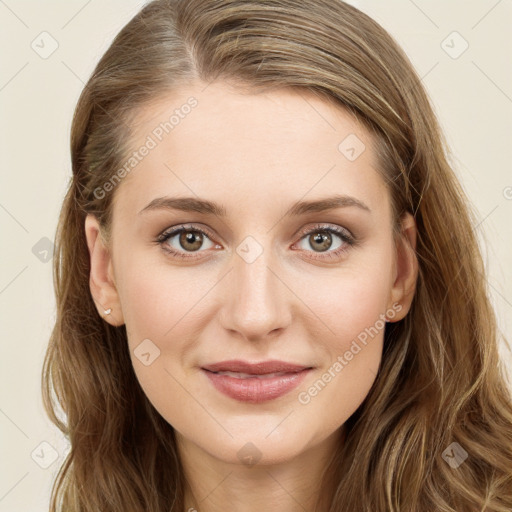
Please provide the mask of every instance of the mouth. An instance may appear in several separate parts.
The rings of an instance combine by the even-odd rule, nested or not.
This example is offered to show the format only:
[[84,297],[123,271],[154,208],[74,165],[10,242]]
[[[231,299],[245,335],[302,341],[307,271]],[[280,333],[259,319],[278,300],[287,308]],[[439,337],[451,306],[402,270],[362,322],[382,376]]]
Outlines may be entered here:
[[251,363],[243,361],[226,361],[202,367],[202,371],[217,390],[229,397],[239,401],[253,403],[262,403],[282,396],[288,393],[299,385],[313,368],[312,367],[279,361],[266,361],[258,363]]

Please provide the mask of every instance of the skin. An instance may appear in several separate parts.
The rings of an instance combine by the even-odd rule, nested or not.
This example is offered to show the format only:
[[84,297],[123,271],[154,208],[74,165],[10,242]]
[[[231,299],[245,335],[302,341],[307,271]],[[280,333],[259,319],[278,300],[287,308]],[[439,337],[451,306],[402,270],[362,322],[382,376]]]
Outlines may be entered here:
[[[89,214],[84,225],[91,259],[90,289],[100,314],[113,325],[126,324],[129,347],[136,376],[149,400],[177,432],[179,451],[188,480],[187,505],[201,511],[311,511],[318,497],[325,508],[329,495],[320,494],[320,476],[339,442],[343,442],[343,425],[365,399],[377,375],[383,348],[382,328],[306,405],[298,400],[299,392],[307,392],[351,346],[352,341],[391,310],[395,315],[387,321],[398,321],[408,313],[417,280],[416,226],[409,213],[401,221],[402,237],[397,241],[393,236],[390,196],[378,168],[371,135],[346,111],[311,94],[282,89],[263,94],[248,93],[222,82],[193,84],[158,99],[137,113],[132,145],[135,151],[157,125],[194,95],[199,104],[116,186],[111,244],[103,243],[95,217]],[[259,404],[239,402],[216,391],[199,367],[227,359],[254,361],[277,359],[315,367],[298,388],[282,397]],[[154,197],[199,197],[224,205],[227,217],[163,209],[140,212]],[[179,244],[179,233],[165,243],[192,257],[188,261],[170,256],[155,240],[164,230],[187,222],[209,231],[198,251]],[[353,205],[286,218],[285,213],[294,202],[329,197],[333,192],[349,195],[367,204],[370,212]],[[358,241],[351,247],[334,233],[325,253],[310,235],[301,233],[318,224],[345,227]],[[337,147],[349,134],[356,134],[366,149],[352,162]],[[161,351],[159,357],[146,367],[133,352],[147,338]],[[248,235],[258,243],[263,253],[249,263],[236,252]],[[258,461],[253,466],[241,461],[238,451],[245,447]],[[346,251],[330,260],[326,255],[344,244]]]

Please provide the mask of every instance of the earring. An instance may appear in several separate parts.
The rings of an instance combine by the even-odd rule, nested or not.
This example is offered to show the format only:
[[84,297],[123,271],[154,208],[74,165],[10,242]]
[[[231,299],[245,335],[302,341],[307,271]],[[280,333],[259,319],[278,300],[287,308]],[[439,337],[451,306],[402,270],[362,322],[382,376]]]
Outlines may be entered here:
[[111,313],[112,309],[110,308],[106,309],[108,310],[104,310],[104,314],[107,315],[109,315]]

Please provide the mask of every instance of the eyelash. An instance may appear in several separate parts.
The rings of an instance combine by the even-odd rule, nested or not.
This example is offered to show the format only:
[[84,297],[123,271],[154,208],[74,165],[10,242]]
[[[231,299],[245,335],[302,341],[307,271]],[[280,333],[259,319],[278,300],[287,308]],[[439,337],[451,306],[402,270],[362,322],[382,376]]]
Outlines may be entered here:
[[[337,258],[342,254],[348,251],[350,247],[357,245],[357,240],[346,229],[329,225],[318,224],[300,233],[300,240],[311,234],[318,232],[326,232],[337,235],[342,240],[343,245],[333,251],[328,250],[323,253],[314,253],[317,254],[325,254],[325,256],[313,257],[321,260]],[[210,240],[214,237],[206,230],[197,226],[189,225],[181,225],[181,226],[165,231],[158,236],[155,242],[162,246],[163,250],[173,257],[190,260],[197,259],[197,257],[189,255],[186,252],[178,251],[169,247],[169,245],[163,246],[170,238],[183,232],[191,231],[195,231],[207,236]],[[194,251],[197,252],[204,252],[202,251]]]

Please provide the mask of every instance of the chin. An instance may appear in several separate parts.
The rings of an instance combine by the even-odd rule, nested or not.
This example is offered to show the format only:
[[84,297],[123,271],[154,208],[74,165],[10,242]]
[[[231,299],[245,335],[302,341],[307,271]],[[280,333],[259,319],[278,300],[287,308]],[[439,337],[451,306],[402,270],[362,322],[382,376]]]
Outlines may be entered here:
[[[267,421],[259,421],[253,418],[252,426],[245,425],[245,417],[243,426],[238,426],[237,430],[226,425],[228,430],[233,436],[232,438],[226,433],[195,440],[196,444],[216,458],[230,464],[244,464],[250,467],[257,465],[270,465],[283,463],[291,460],[308,450],[312,441],[302,424],[302,428],[292,429],[291,422],[285,427],[290,418],[283,420],[286,415],[281,414],[277,417],[273,417]],[[258,427],[253,423],[257,421]]]

